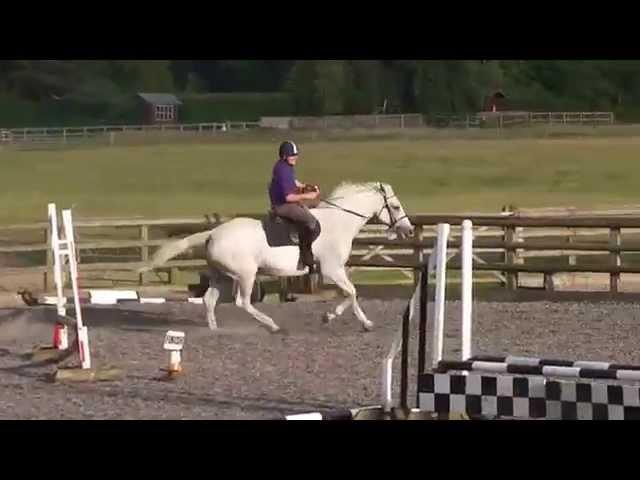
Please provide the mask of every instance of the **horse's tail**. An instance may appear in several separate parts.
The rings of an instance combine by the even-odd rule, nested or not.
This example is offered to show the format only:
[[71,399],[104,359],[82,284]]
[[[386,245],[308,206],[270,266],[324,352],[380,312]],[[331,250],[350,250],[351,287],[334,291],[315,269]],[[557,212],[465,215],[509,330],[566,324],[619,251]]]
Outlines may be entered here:
[[211,234],[212,230],[209,230],[191,235],[182,239],[164,244],[161,248],[156,251],[147,265],[138,270],[139,273],[144,273],[164,264],[164,263],[190,248],[203,244]]

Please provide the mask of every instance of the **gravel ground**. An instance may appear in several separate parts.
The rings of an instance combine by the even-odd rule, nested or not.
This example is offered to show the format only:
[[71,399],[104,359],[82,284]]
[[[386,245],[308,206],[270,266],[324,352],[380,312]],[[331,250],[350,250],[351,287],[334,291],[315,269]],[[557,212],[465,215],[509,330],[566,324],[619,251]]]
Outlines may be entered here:
[[[375,331],[364,333],[350,310],[329,326],[322,325],[321,315],[336,302],[293,303],[278,305],[258,304],[259,308],[288,330],[288,335],[270,335],[244,312],[229,304],[218,306],[219,332],[213,333],[207,327],[202,306],[182,303],[155,305],[128,304],[115,307],[83,306],[83,316],[89,329],[94,367],[116,365],[125,369],[126,375],[121,381],[67,384],[52,383],[48,377],[57,367],[35,365],[21,356],[37,345],[49,345],[56,316],[53,307],[41,307],[0,310],[0,419],[263,419],[290,413],[379,404],[381,362],[399,325],[406,301],[362,300],[362,307],[375,324]],[[541,302],[519,303],[499,303],[477,302],[474,306],[474,354],[508,354],[640,364],[640,352],[636,347],[640,338],[640,310],[633,303]],[[185,331],[184,374],[173,382],[159,381],[169,358],[162,347],[164,335],[169,328]],[[445,344],[447,358],[458,358],[460,302],[447,302],[448,329]]]

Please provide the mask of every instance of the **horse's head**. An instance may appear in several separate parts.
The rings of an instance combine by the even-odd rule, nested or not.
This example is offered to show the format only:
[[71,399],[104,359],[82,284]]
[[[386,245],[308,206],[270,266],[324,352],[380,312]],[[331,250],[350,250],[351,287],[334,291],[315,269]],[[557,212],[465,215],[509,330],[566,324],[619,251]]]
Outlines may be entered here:
[[349,182],[344,182],[333,190],[328,200],[322,200],[332,208],[337,208],[363,219],[376,218],[403,237],[413,234],[414,228],[407,216],[402,205],[390,185],[378,182],[371,182],[356,184]]
[[391,186],[387,184],[379,183],[376,188],[382,199],[382,205],[380,210],[376,216],[382,222],[398,233],[402,237],[413,235],[414,228],[405,212],[403,207],[397,196],[393,191]]

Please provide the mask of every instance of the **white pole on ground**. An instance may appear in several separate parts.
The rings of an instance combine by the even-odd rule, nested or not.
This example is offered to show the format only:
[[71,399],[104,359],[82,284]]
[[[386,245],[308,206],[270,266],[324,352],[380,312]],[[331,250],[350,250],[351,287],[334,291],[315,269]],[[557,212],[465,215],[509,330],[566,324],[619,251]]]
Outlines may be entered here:
[[72,285],[77,325],[79,354],[83,369],[91,369],[91,363],[88,332],[87,327],[83,325],[82,316],[80,305],[78,286],[77,282],[78,274],[75,251],[75,246],[71,210],[63,210],[62,214],[65,233],[65,238],[67,246],[70,270],[71,281]]
[[462,338],[462,361],[466,360],[472,356],[472,348],[471,344],[472,334],[472,297],[473,293],[472,254],[472,244],[473,240],[472,223],[470,220],[464,220],[462,224],[462,242],[461,246],[462,268],[462,324],[461,328]]
[[436,251],[437,251],[436,268],[436,283],[434,313],[433,341],[432,358],[432,364],[434,369],[443,356],[444,321],[446,290],[446,277],[447,247],[450,225],[446,224],[438,224],[438,235]]
[[48,214],[50,225],[51,247],[53,251],[54,273],[54,281],[56,285],[57,295],[57,312],[59,316],[66,316],[66,297],[63,296],[63,285],[60,247],[60,243],[57,216],[57,212],[55,203],[48,203]]
[[[392,356],[388,356],[383,360],[382,377],[382,387],[383,411],[387,413],[391,411],[393,405],[392,390],[392,381],[393,377],[392,372],[394,358]],[[392,350],[396,350],[396,342],[394,339]]]

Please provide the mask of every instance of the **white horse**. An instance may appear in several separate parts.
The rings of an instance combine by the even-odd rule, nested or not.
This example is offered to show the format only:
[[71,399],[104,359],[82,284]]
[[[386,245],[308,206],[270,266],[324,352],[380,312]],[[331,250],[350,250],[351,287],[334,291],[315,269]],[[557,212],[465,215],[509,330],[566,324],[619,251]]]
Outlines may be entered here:
[[[255,308],[251,303],[251,294],[257,273],[280,277],[300,276],[308,273],[308,267],[301,266],[299,248],[295,245],[273,247],[269,245],[262,222],[254,219],[238,217],[212,229],[164,245],[153,255],[149,265],[140,271],[149,271],[190,248],[205,244],[206,259],[210,269],[210,284],[204,298],[209,327],[213,330],[217,328],[215,307],[220,294],[218,279],[221,274],[231,277],[238,286],[235,303],[274,333],[281,328],[269,317]],[[322,274],[333,281],[342,291],[346,299],[324,317],[327,322],[341,315],[348,306],[352,304],[355,314],[366,331],[374,327],[358,304],[355,287],[348,278],[345,267],[351,253],[352,241],[368,220],[375,216],[384,224],[402,236],[411,235],[414,230],[401,204],[390,185],[376,182],[360,184],[343,183],[334,190],[328,199],[322,201],[321,206],[310,210],[321,224],[321,233],[312,245],[315,262],[319,263]]]

